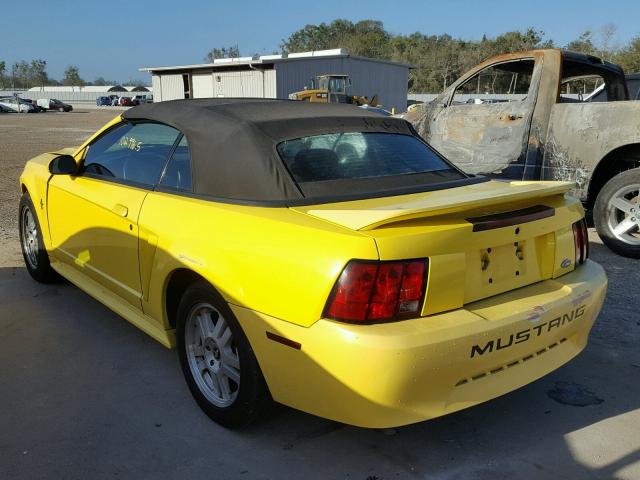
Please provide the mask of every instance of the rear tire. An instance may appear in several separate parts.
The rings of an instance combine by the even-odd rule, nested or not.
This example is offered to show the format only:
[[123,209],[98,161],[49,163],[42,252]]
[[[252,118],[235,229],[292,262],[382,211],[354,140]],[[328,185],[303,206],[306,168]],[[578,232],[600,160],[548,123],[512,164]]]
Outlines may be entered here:
[[60,276],[52,269],[47,252],[45,248],[41,230],[36,213],[36,211],[28,193],[24,193],[20,201],[19,208],[19,228],[21,248],[27,270],[33,279],[42,283],[53,283],[60,280]]
[[194,398],[202,410],[215,422],[227,428],[240,428],[256,420],[272,403],[271,397],[257,361],[249,342],[228,305],[213,287],[203,281],[192,284],[185,292],[178,307],[177,330],[178,354],[185,379]]
[[596,229],[603,242],[613,251],[620,255],[631,258],[640,258],[640,169],[631,169],[618,174],[607,182],[599,193],[596,200],[593,213],[593,218]]

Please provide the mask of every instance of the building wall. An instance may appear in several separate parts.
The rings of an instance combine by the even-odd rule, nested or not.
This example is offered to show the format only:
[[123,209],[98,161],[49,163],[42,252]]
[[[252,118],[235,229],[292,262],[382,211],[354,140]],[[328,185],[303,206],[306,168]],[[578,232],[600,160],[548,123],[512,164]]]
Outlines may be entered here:
[[207,72],[200,72],[192,74],[192,80],[193,98],[209,98],[214,96],[213,81],[212,73],[209,71]]
[[277,98],[277,78],[276,71],[277,70],[274,69],[265,71],[264,83],[265,87],[265,98]]
[[311,79],[323,74],[347,74],[351,76],[352,85],[348,90],[349,94],[366,96],[371,99],[377,93],[381,105],[387,109],[395,108],[398,113],[406,110],[408,72],[408,68],[404,66],[364,60],[346,57],[329,59],[315,58],[276,63],[277,93],[277,98],[287,98],[290,93],[303,90],[305,86],[311,88]]
[[269,70],[262,71],[258,70],[247,70],[245,71],[217,72],[208,71],[204,72],[194,72],[192,75],[193,97],[198,98],[225,97],[243,97],[276,98],[275,77],[275,70]]
[[157,90],[155,82],[153,83],[154,91],[154,101],[164,101],[184,98],[184,85],[182,77],[182,74],[169,74],[159,76],[160,84],[160,98],[156,100],[155,93]]
[[[323,74],[334,73],[350,74],[352,84],[348,91],[350,94],[366,96],[370,98],[377,94],[381,105],[388,110],[395,108],[398,113],[406,110],[407,94],[408,68],[404,66],[345,57],[337,58],[314,57],[275,63],[273,69],[263,71],[251,69],[232,71],[196,70],[192,72],[192,80],[193,98],[229,97],[288,98],[289,94],[311,86],[311,79]],[[155,101],[160,101],[183,98],[184,94],[181,74],[159,72],[151,76]]]
[[152,86],[154,93],[154,101],[159,102],[157,101],[162,101],[162,91],[160,77],[155,75],[152,75]]

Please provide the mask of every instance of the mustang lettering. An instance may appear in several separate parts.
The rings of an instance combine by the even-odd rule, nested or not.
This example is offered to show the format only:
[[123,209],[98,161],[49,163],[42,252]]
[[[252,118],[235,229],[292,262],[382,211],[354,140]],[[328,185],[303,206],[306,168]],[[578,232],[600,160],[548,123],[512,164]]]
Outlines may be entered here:
[[549,321],[528,329],[520,331],[515,334],[511,334],[507,337],[500,337],[495,340],[491,340],[482,347],[479,345],[473,345],[471,349],[471,359],[477,354],[479,356],[495,351],[494,350],[498,351],[529,340],[534,337],[538,337],[544,332],[550,332],[553,328],[557,328],[583,316],[587,307],[583,304],[568,314],[563,314]]

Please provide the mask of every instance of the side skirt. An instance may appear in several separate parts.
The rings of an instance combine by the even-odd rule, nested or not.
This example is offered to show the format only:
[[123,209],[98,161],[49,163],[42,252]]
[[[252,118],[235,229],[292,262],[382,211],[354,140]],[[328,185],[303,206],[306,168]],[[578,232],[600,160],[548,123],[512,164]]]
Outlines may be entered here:
[[116,295],[106,289],[99,283],[68,265],[55,259],[50,257],[52,268],[69,281],[82,290],[137,327],[168,348],[174,348],[176,344],[175,334],[175,330],[165,330],[159,326],[157,322],[151,317],[139,311]]

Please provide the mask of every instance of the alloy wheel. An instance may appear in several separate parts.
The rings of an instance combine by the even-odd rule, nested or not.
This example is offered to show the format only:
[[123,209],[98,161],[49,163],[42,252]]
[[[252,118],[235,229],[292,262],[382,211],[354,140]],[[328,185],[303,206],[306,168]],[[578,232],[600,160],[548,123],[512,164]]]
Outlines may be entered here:
[[640,185],[634,184],[625,186],[616,191],[609,201],[607,207],[607,218],[608,226],[610,230],[616,238],[628,244],[635,245],[640,245],[640,207],[639,203],[640,189]]
[[193,377],[201,393],[212,403],[221,408],[228,407],[233,404],[238,395],[240,383],[240,363],[238,350],[235,344],[233,334],[227,322],[219,310],[209,303],[201,303],[193,306],[187,318],[185,328],[185,347],[189,366]]
[[22,212],[21,226],[22,230],[22,247],[30,267],[36,269],[38,265],[37,257],[38,249],[38,235],[36,222],[30,209],[25,207]]

